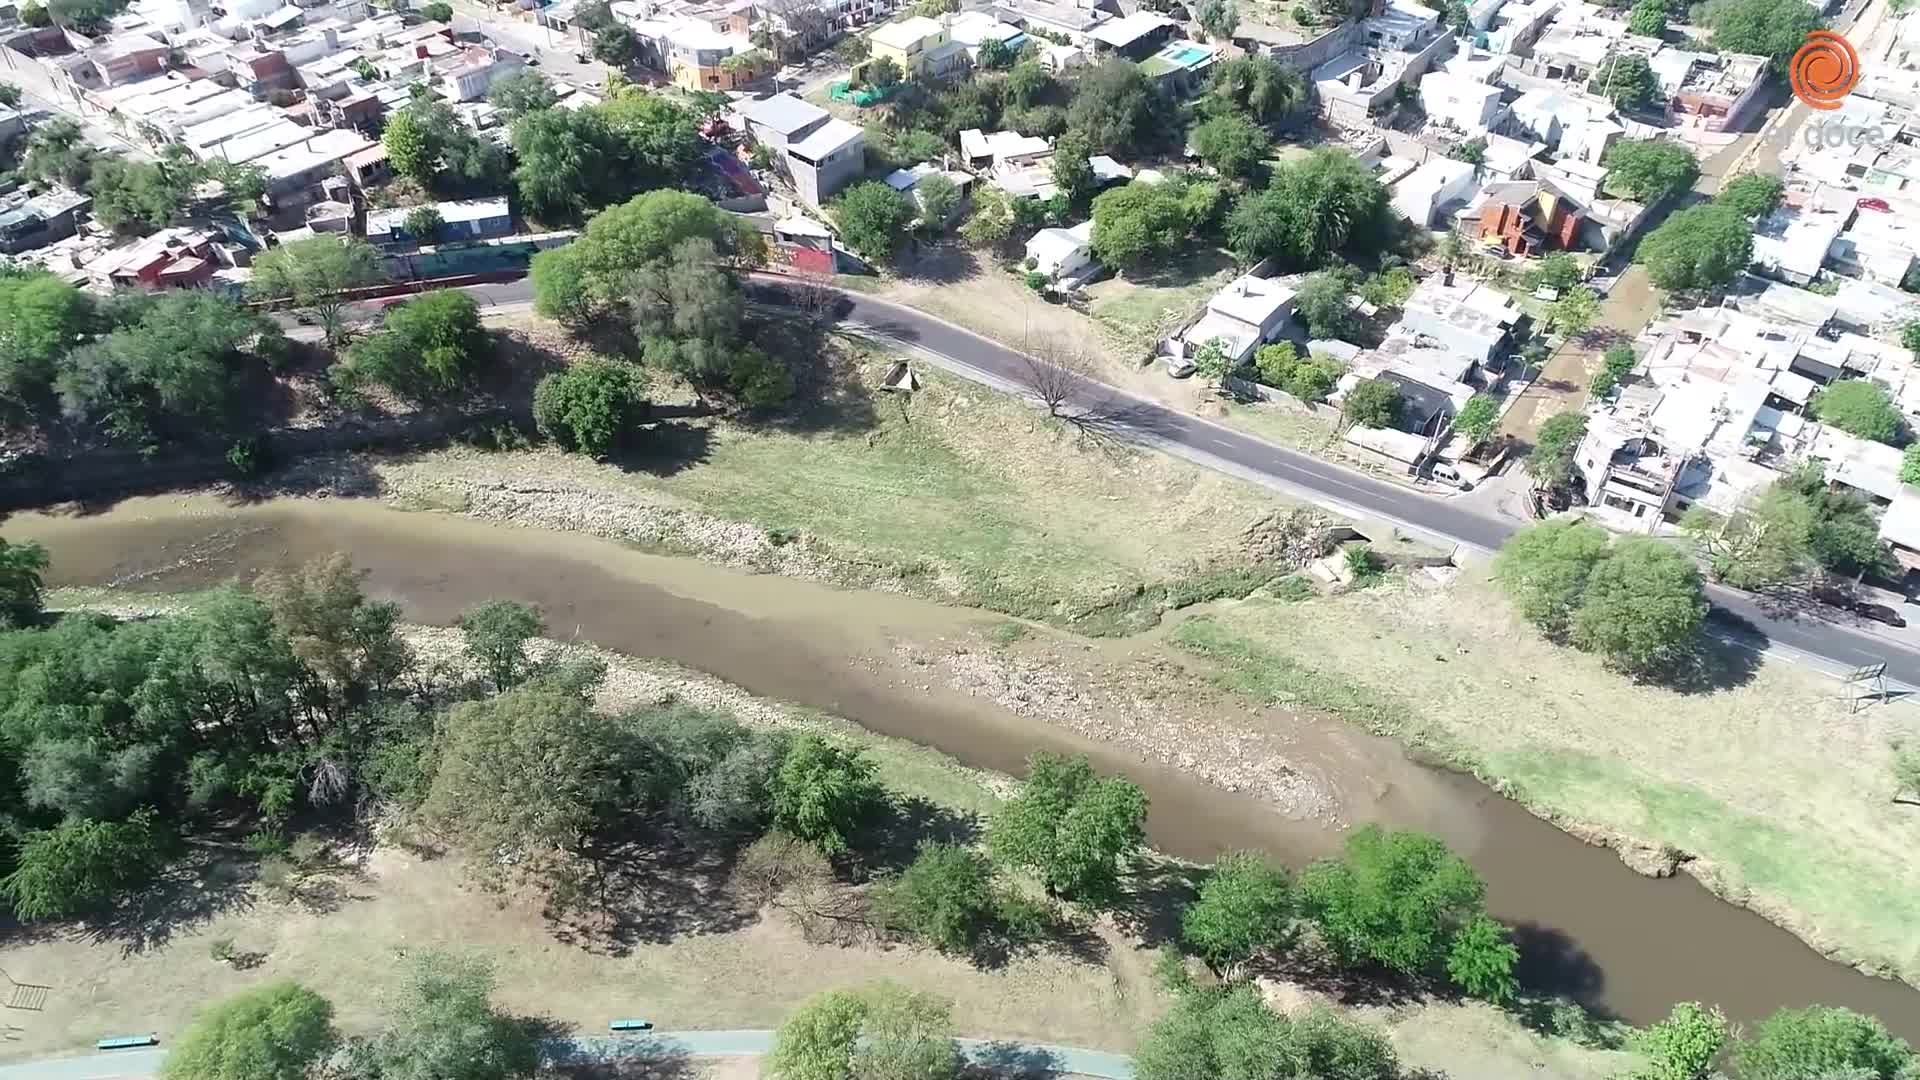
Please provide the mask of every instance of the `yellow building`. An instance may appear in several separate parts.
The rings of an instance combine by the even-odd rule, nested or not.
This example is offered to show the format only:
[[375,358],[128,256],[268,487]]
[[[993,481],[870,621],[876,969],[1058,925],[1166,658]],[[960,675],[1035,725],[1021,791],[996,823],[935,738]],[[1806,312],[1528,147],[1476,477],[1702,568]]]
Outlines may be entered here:
[[871,58],[887,57],[899,65],[904,78],[923,77],[939,78],[959,70],[967,61],[966,47],[952,41],[948,27],[944,22],[923,16],[913,16],[885,24],[874,30],[868,37]]

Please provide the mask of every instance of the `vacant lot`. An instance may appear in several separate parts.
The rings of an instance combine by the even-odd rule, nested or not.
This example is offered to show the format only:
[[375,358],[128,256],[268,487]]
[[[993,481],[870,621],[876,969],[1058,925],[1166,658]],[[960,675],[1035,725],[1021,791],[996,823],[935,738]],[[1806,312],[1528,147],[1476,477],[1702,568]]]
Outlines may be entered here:
[[663,426],[644,455],[616,465],[545,451],[491,454],[455,451],[375,465],[385,495],[403,505],[464,510],[477,516],[588,532],[765,569],[906,591],[1107,634],[1151,626],[1151,612],[1134,612],[1143,588],[1184,580],[1206,593],[1217,576],[1246,566],[1236,542],[1249,523],[1283,505],[1259,488],[1180,462],[1089,438],[1029,407],[930,370],[911,403],[868,390],[886,372],[887,358],[862,355],[850,361],[840,400],[787,423],[749,426],[713,420]]
[[1173,631],[1174,642],[1230,661],[1236,686],[1252,694],[1328,708],[1454,759],[1555,821],[1672,847],[1694,858],[1687,868],[1722,894],[1751,906],[1823,947],[1913,980],[1920,974],[1920,859],[1920,814],[1892,802],[1891,745],[1920,735],[1920,721],[1911,705],[1872,706],[1850,716],[1833,681],[1800,666],[1766,661],[1733,687],[1694,695],[1632,684],[1603,670],[1594,658],[1550,645],[1516,620],[1488,581],[1468,578],[1445,589],[1408,582],[1307,604],[1254,601],[1224,606]]

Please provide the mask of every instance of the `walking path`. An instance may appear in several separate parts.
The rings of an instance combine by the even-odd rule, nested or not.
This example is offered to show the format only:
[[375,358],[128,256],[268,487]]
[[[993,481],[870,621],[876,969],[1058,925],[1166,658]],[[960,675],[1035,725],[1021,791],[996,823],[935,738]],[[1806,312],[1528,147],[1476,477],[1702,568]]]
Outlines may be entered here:
[[[627,1037],[587,1037],[551,1041],[545,1049],[551,1058],[560,1062],[586,1062],[631,1059],[663,1061],[691,1057],[728,1056],[762,1056],[772,1051],[773,1030],[722,1030],[686,1032],[663,1032]],[[959,1039],[962,1051],[970,1061],[1024,1077],[1054,1073],[1074,1074],[1105,1080],[1133,1080],[1132,1059],[1122,1055],[1080,1048],[999,1040]],[[158,1075],[166,1052],[163,1047],[142,1050],[98,1054],[0,1067],[0,1080],[141,1080]]]

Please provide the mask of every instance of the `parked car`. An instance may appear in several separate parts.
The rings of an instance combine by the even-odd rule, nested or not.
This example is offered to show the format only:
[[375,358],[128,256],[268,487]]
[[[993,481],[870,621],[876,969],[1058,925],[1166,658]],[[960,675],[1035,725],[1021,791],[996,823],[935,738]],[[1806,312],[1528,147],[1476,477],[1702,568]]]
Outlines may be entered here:
[[1870,210],[1883,213],[1891,213],[1890,204],[1884,199],[1876,197],[1865,197],[1857,200],[1856,205],[1859,209]]
[[1185,378],[1194,374],[1198,367],[1192,360],[1185,357],[1170,354],[1162,357],[1169,375],[1174,378]]
[[1859,597],[1843,589],[1832,586],[1816,586],[1812,591],[1813,597],[1820,602],[1849,612],[1863,618],[1893,627],[1905,627],[1907,622],[1904,616],[1891,606]]

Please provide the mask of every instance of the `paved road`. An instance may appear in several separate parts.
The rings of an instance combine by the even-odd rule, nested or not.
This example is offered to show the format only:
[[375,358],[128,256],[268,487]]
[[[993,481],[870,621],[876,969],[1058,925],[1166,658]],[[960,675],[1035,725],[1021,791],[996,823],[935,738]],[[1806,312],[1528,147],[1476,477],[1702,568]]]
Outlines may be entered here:
[[[590,1037],[550,1042],[546,1049],[551,1058],[564,1061],[601,1061],[628,1059],[669,1061],[694,1056],[761,1056],[771,1051],[774,1034],[770,1029],[658,1033],[626,1038]],[[970,1060],[1021,1076],[1068,1073],[1108,1080],[1133,1080],[1133,1064],[1128,1056],[1080,1048],[998,1040],[960,1039],[961,1050]],[[0,1066],[0,1080],[140,1080],[157,1075],[166,1054],[164,1047],[41,1061],[24,1065]]]
[[[1462,545],[1470,556],[1482,556],[1496,549],[1521,526],[1514,521],[1487,516],[1455,500],[1421,494],[1297,451],[1291,450],[1096,382],[1082,379],[1070,402],[1075,408],[1106,415],[1110,431],[1130,439],[1344,514],[1380,520],[1443,546]],[[1841,615],[1829,609],[1768,601],[1717,586],[1709,586],[1716,624],[1725,637],[1772,651],[1834,674],[1868,663],[1887,661],[1889,678],[1905,687],[1920,687],[1920,652],[1887,636],[1831,621]],[[847,293],[843,320],[912,350],[946,370],[1005,391],[1025,392],[1032,381],[1028,361],[1014,350],[915,309],[855,293]],[[525,308],[531,298],[531,284],[524,280],[468,287],[484,308]],[[778,301],[788,280],[775,275],[757,275],[751,284],[754,299]]]

